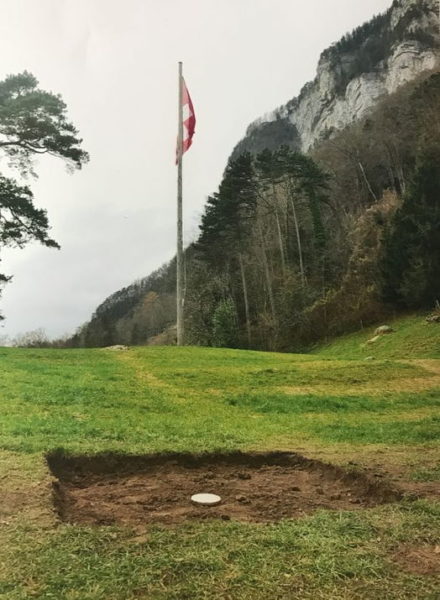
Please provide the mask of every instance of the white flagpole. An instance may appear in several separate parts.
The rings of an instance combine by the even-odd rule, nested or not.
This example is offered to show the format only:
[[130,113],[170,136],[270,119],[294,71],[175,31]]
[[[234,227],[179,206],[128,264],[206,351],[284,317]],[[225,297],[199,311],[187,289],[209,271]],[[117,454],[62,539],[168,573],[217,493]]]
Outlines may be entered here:
[[178,141],[177,145],[178,149],[177,154],[178,164],[177,187],[177,265],[176,263],[177,275],[176,291],[177,299],[177,346],[183,345],[184,326],[183,321],[183,243],[182,205],[182,186],[183,130],[182,84],[183,80],[182,67],[182,62],[178,62]]

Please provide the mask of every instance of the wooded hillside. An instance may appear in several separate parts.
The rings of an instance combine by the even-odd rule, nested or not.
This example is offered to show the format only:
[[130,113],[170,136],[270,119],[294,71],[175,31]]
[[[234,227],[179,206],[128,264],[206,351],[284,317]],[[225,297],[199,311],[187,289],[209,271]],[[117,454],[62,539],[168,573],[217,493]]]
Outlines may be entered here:
[[[185,327],[187,343],[278,350],[298,350],[321,338],[360,327],[404,308],[431,308],[440,295],[440,73],[429,73],[382,100],[368,117],[322,143],[308,156],[283,146],[273,151],[266,150],[256,155],[246,153],[229,162],[218,190],[209,197],[202,219],[199,240],[186,251]],[[172,325],[175,318],[174,295],[174,262],[145,279],[113,295],[98,308],[90,323],[83,327],[71,342],[75,345],[142,344]]]

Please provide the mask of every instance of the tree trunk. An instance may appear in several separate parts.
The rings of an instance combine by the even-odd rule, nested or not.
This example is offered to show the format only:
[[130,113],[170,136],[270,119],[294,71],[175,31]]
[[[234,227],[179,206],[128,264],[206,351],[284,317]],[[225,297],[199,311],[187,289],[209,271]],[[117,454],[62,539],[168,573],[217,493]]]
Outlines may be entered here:
[[297,241],[299,258],[300,268],[301,280],[303,287],[305,284],[305,277],[303,259],[301,239],[295,205],[292,195],[290,198],[292,209],[295,227]]
[[280,220],[278,208],[279,208],[279,203],[275,185],[272,181],[272,192],[273,202],[275,213],[276,222],[278,238],[278,241],[280,252],[281,263],[283,276],[285,276],[285,255],[284,244],[283,240]]
[[239,253],[239,261],[242,281],[243,293],[245,308],[246,327],[247,331],[248,345],[249,349],[251,346],[251,331],[249,311],[249,305],[248,298],[247,285],[244,268],[243,261],[241,253]]
[[278,208],[276,205],[275,210],[275,212],[277,228],[278,237],[280,253],[282,270],[283,276],[285,275],[285,261],[284,246],[282,236],[281,226],[278,212]]
[[268,261],[266,251],[265,243],[263,235],[263,232],[261,228],[261,224],[259,222],[258,226],[260,235],[260,240],[262,252],[263,265],[264,267],[266,282],[268,290],[269,302],[274,325],[275,327],[276,319],[276,313],[273,292]]
[[366,173],[362,164],[360,160],[358,160],[358,165],[360,169],[367,187],[375,202],[379,201],[378,200],[378,199],[372,188],[368,179],[366,175]]

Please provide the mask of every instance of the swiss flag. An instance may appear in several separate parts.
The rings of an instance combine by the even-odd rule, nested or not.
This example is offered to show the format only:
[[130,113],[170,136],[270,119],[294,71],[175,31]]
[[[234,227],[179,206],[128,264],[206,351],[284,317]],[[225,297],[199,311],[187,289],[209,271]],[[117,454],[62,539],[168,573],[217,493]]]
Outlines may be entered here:
[[[190,148],[195,130],[196,120],[192,101],[185,83],[184,79],[182,78],[182,122],[183,127],[181,156]],[[179,149],[177,146],[176,157],[176,163],[179,158]]]

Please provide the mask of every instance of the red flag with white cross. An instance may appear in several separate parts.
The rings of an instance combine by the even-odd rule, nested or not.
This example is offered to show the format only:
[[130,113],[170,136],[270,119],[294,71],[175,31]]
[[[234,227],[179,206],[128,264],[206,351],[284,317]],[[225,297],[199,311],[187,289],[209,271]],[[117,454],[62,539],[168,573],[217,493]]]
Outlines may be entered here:
[[[181,157],[189,149],[192,143],[192,139],[195,132],[196,119],[193,105],[184,78],[181,83],[182,87],[182,140]],[[177,152],[176,163],[179,158],[179,148],[177,148]]]

